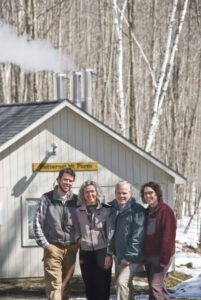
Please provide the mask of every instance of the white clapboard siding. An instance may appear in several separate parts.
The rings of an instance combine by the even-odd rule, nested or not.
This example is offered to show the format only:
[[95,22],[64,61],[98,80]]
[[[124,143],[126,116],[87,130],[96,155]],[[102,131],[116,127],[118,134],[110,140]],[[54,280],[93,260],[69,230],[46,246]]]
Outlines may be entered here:
[[[164,198],[173,206],[173,178],[167,173],[149,160],[133,150],[110,134],[105,131],[74,111],[64,107],[63,109],[52,116],[9,147],[0,154],[0,199],[3,209],[3,224],[0,225],[0,242],[1,246],[0,257],[0,278],[10,278],[33,277],[43,276],[43,269],[42,262],[43,250],[38,247],[31,240],[32,246],[27,240],[26,217],[27,213],[25,204],[28,198],[38,199],[45,192],[52,189],[58,174],[54,173],[32,172],[32,163],[45,161],[50,162],[63,162],[98,161],[98,171],[93,171],[77,172],[73,190],[77,193],[81,185],[84,181],[89,179],[95,181],[101,186],[106,203],[114,198],[114,192],[115,184],[120,180],[127,180],[134,186],[133,193],[139,202],[140,200],[140,189],[142,184],[147,181],[154,180],[161,184],[164,192]],[[52,156],[48,155],[53,143],[58,143],[57,155]],[[79,267],[75,271],[79,273]]]
[[[1,269],[0,267],[1,273],[1,277],[6,278],[8,277],[9,261],[7,258],[9,250],[8,247],[8,232],[9,228],[8,219],[7,213],[8,215],[8,204],[9,206],[8,197],[8,189],[5,187],[1,187],[0,185],[0,191],[1,211],[1,215],[0,234],[0,263]],[[2,174],[2,164],[0,164],[0,174]],[[2,180],[2,175],[1,178]]]

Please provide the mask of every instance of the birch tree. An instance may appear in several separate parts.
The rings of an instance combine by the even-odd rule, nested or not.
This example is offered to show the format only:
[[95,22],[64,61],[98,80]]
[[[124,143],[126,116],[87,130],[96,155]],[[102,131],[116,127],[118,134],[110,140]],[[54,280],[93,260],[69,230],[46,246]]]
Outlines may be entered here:
[[119,113],[119,124],[120,132],[124,137],[126,134],[126,128],[125,123],[126,125],[125,114],[125,101],[123,83],[123,53],[122,36],[123,24],[124,12],[126,8],[128,0],[124,0],[124,2],[121,10],[118,8],[116,0],[112,0],[112,4],[113,22],[116,40],[115,42],[116,44],[116,59],[115,57],[116,62],[115,73],[116,85],[116,89],[118,101]]
[[166,44],[166,48],[163,63],[161,69],[160,77],[157,86],[154,98],[153,114],[152,115],[151,121],[146,144],[145,149],[147,152],[151,152],[152,148],[159,125],[159,118],[161,114],[164,98],[166,94],[170,78],[171,72],[173,67],[175,54],[178,47],[179,39],[182,30],[185,17],[187,10],[188,4],[188,0],[184,1],[182,12],[180,18],[179,23],[175,37],[173,37],[173,33],[176,11],[177,13],[178,0],[173,0],[172,6],[172,10],[170,16],[168,27],[167,39]]

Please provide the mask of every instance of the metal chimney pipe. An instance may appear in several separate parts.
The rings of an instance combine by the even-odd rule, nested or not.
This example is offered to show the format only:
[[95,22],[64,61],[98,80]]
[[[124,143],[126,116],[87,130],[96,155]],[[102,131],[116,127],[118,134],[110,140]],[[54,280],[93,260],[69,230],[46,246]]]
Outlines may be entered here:
[[81,72],[76,72],[78,71],[74,72],[73,71],[72,78],[72,97],[73,103],[77,106],[81,108],[82,107],[81,98]]
[[93,70],[91,69],[87,69],[87,68],[82,70],[82,94],[83,104],[83,108],[87,113],[92,114],[92,74]]
[[58,73],[56,76],[56,87],[57,99],[60,100],[65,98],[64,93],[64,81],[67,77],[65,73]]

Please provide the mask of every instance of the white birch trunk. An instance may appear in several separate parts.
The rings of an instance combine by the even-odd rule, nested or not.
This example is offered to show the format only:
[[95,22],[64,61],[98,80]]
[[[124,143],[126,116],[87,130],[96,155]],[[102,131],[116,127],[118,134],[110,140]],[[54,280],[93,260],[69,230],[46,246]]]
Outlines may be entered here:
[[164,97],[165,97],[170,79],[170,77],[174,63],[174,60],[176,52],[178,48],[179,39],[181,34],[185,17],[187,11],[188,3],[189,0],[185,0],[183,8],[181,15],[179,24],[175,38],[172,49],[168,66],[169,66],[167,72],[166,78],[159,101],[159,105],[158,106],[159,110],[159,114],[161,113]]
[[156,133],[159,126],[159,119],[162,109],[164,99],[168,86],[170,79],[171,72],[173,67],[174,59],[177,48],[185,17],[187,9],[188,4],[188,0],[185,0],[180,20],[176,36],[173,44],[172,39],[173,26],[176,12],[177,8],[178,0],[173,0],[173,6],[168,27],[168,31],[166,47],[166,51],[162,67],[161,72],[154,99],[154,105],[152,117],[147,140],[145,148],[145,151],[150,152],[152,151],[152,147],[155,140]]
[[[148,60],[148,59],[145,54],[142,47],[138,41],[133,30],[131,30],[131,34],[134,41],[139,49],[140,52],[150,72],[151,78],[152,78],[152,82],[155,89],[157,87],[156,78],[155,80],[155,75]],[[124,19],[128,27],[129,27],[129,25],[128,21],[125,16],[124,14]]]
[[123,18],[125,9],[127,4],[127,0],[124,1],[123,7],[121,11],[119,11],[117,6],[117,2],[116,0],[112,0],[113,23],[114,25],[116,41],[116,72],[115,76],[117,91],[116,89],[118,99],[119,113],[119,125],[121,134],[124,136],[126,135],[126,131],[125,108],[125,101],[123,85],[123,51],[122,38],[122,34]]
[[3,73],[4,80],[2,81],[4,82],[3,86],[4,102],[5,104],[6,102],[6,104],[11,102],[11,84],[10,80],[11,76],[11,64],[5,64],[5,66],[3,68],[4,72]]

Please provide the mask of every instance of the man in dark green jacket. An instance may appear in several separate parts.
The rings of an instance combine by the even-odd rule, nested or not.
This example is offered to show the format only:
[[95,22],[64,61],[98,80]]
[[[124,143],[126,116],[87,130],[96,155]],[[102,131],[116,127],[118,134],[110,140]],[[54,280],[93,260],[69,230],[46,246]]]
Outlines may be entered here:
[[[117,288],[117,300],[124,300],[131,299],[130,281],[143,260],[142,253],[142,246],[144,231],[144,208],[139,204],[136,201],[131,194],[131,184],[125,181],[120,181],[115,188],[115,199],[109,203],[111,206],[111,211],[109,215],[107,226],[108,236],[108,256],[114,255],[115,259],[115,268]],[[107,264],[107,257],[106,262]]]

